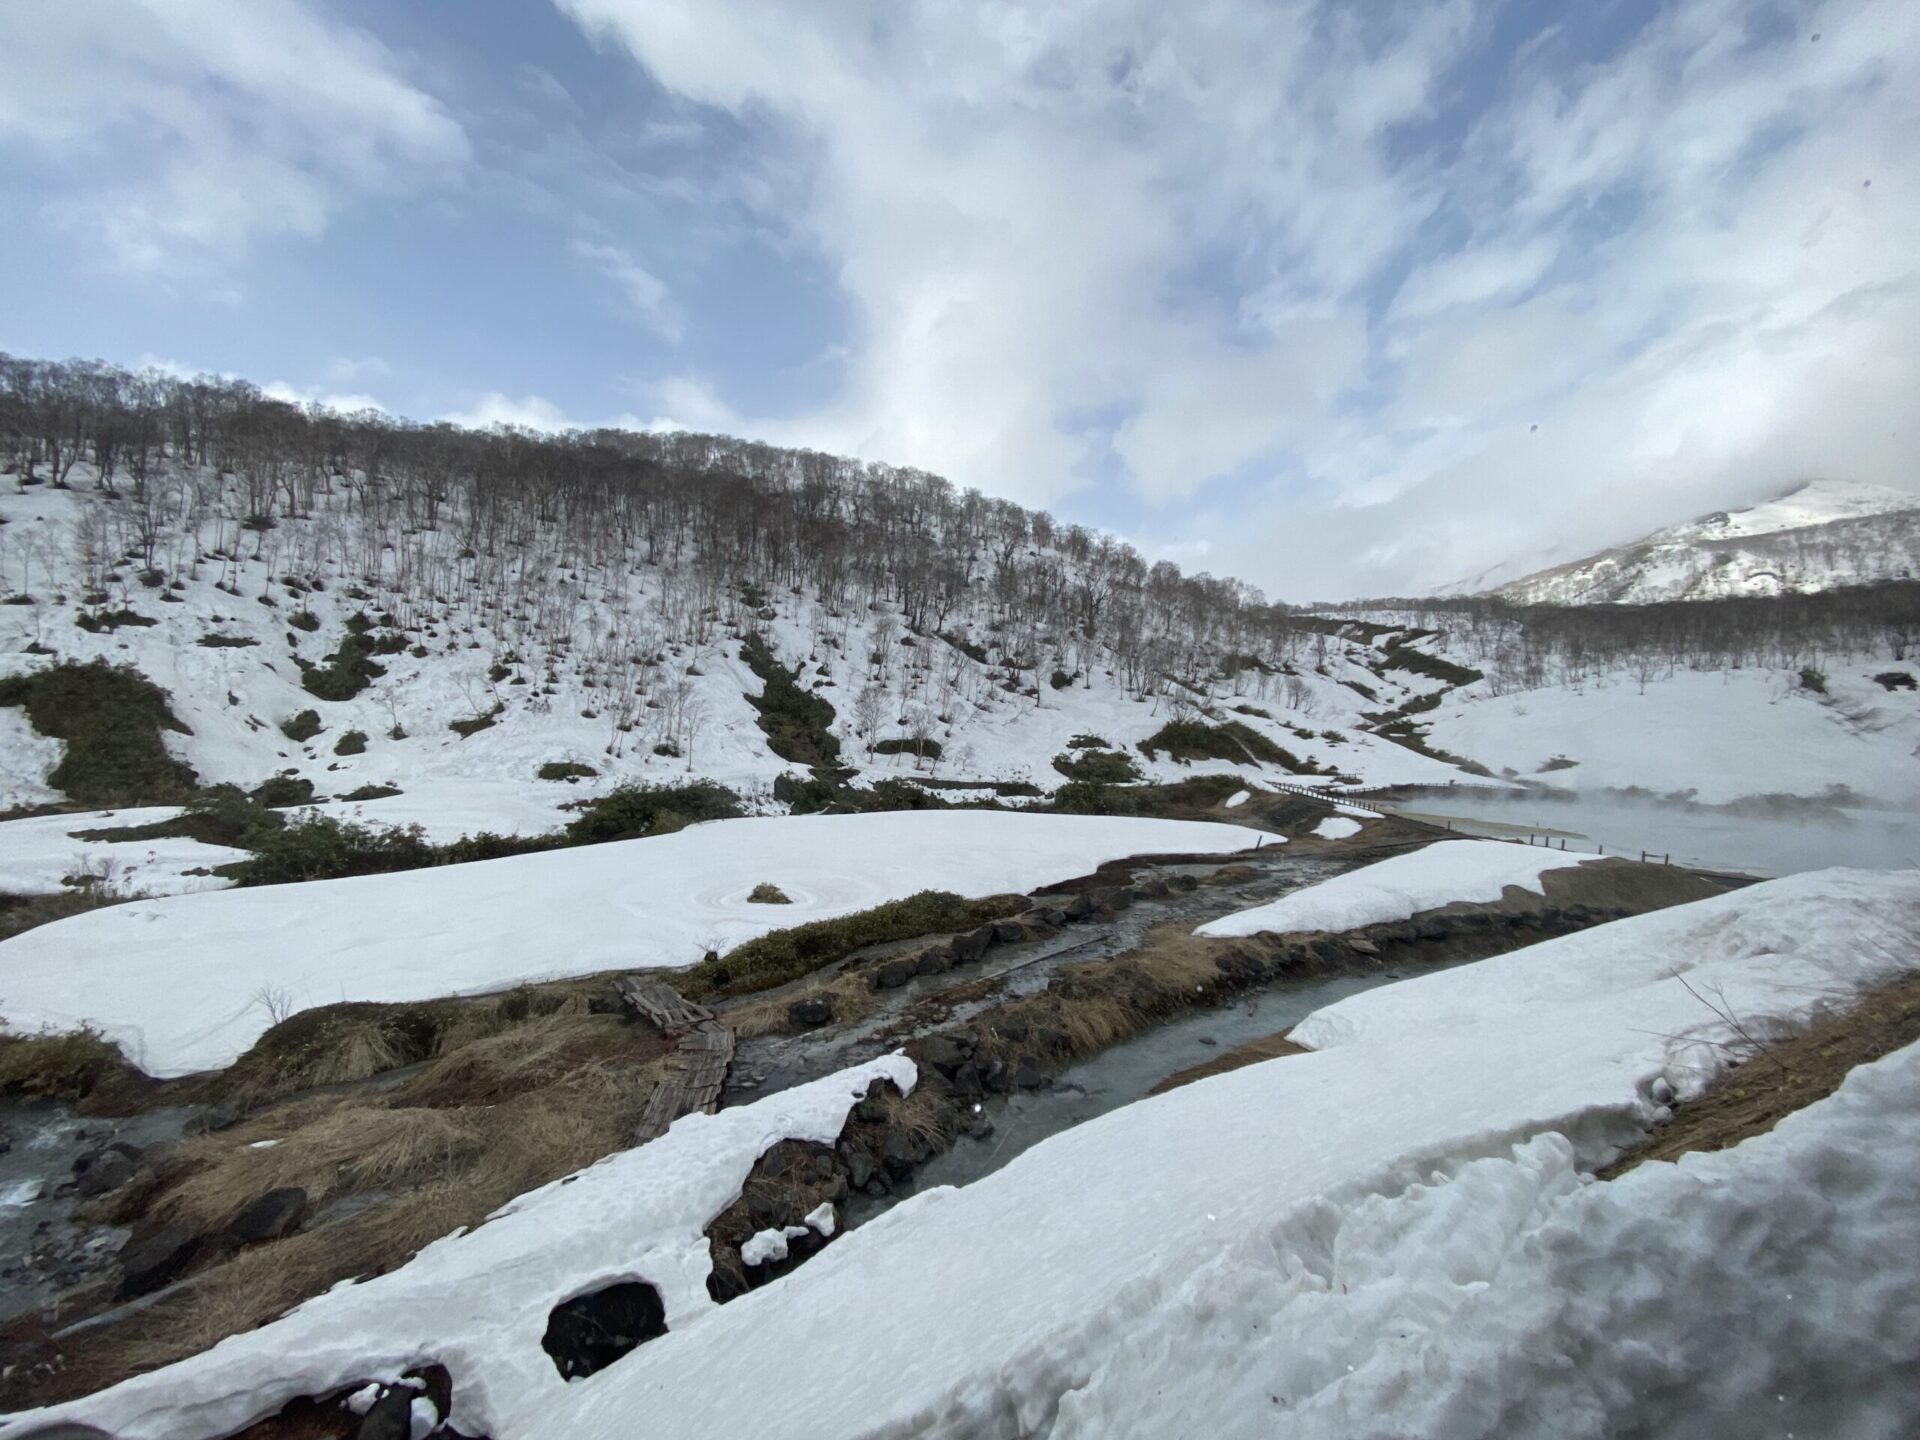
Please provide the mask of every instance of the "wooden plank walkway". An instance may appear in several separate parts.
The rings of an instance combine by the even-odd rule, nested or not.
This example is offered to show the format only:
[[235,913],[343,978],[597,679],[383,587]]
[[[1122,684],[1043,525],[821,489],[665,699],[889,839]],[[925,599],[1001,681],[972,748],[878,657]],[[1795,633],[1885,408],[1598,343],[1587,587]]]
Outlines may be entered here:
[[668,1064],[668,1071],[649,1096],[636,1130],[636,1144],[658,1138],[681,1116],[698,1111],[711,1114],[716,1108],[735,1049],[735,1035],[705,1008],[685,999],[660,981],[629,975],[615,982],[618,993],[634,1011],[676,1041],[676,1049]]

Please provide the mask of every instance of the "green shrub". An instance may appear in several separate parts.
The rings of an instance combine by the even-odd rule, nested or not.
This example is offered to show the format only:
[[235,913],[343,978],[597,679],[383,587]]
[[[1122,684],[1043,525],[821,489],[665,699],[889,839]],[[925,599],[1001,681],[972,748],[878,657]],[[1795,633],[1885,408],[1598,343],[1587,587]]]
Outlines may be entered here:
[[0,705],[23,707],[36,732],[66,741],[64,754],[47,781],[77,803],[99,807],[182,803],[198,787],[192,768],[169,755],[159,732],[191,733],[172,713],[165,694],[137,670],[96,660],[85,664],[65,663],[35,672],[0,679]]
[[747,897],[748,903],[769,904],[792,904],[791,899],[776,885],[765,881],[757,883]]
[[1386,649],[1381,670],[1402,670],[1439,680],[1453,686],[1465,685],[1484,678],[1483,672],[1426,653],[1397,642],[1391,642]]
[[402,789],[398,786],[375,784],[365,784],[340,796],[340,800],[352,802],[383,799],[402,794]]
[[537,778],[544,781],[564,781],[577,778],[596,778],[599,772],[593,767],[582,763],[564,761],[546,762],[537,770]]
[[309,804],[313,802],[314,788],[312,780],[299,777],[282,775],[271,777],[254,789],[251,798],[261,806],[276,809]]
[[1899,689],[1912,690],[1916,688],[1916,678],[1911,672],[1894,670],[1876,674],[1872,678],[1889,692]]
[[339,756],[352,756],[364,753],[367,747],[369,738],[367,733],[357,730],[350,730],[341,736],[333,748],[333,753]]
[[1097,735],[1089,733],[1082,733],[1071,737],[1067,743],[1069,749],[1079,750],[1090,749],[1109,750],[1113,748],[1109,741]]
[[836,962],[865,946],[929,934],[961,931],[1026,909],[1026,897],[1005,895],[970,901],[949,892],[923,891],[908,897],[847,916],[814,922],[774,932],[741,945],[721,958],[701,962],[682,974],[682,987],[690,996],[743,995],[781,985]]
[[1241,787],[1241,782],[1234,776],[1197,776],[1164,785],[1111,786],[1075,780],[1059,787],[1051,797],[1047,808],[1059,813],[1156,817],[1201,816]]
[[692,823],[741,816],[739,797],[730,790],[712,782],[702,781],[680,786],[626,785],[582,805],[578,817],[565,828],[568,841],[574,844],[600,843],[674,832]]
[[1144,778],[1138,767],[1125,752],[1109,750],[1090,750],[1075,754],[1061,754],[1053,757],[1053,768],[1070,781],[1098,784],[1127,784]]
[[799,687],[795,674],[778,661],[760,635],[749,635],[742,645],[742,658],[763,684],[762,695],[746,697],[757,712],[759,726],[767,737],[770,750],[779,758],[807,766],[830,765],[839,759],[839,740],[829,732],[836,712],[828,701]]
[[772,789],[774,799],[789,806],[793,814],[815,813],[832,805],[837,797],[839,787],[816,774],[803,778],[786,772],[775,778]]
[[1151,758],[1164,751],[1174,760],[1183,762],[1198,759],[1220,759],[1237,764],[1277,764],[1294,773],[1322,773],[1316,764],[1301,760],[1263,734],[1236,720],[1214,726],[1198,720],[1169,722],[1138,747]]
[[363,614],[357,614],[347,622],[349,632],[323,664],[307,667],[303,674],[303,686],[318,698],[334,702],[342,702],[354,698],[376,679],[386,674],[385,668],[370,658],[374,647],[367,635],[370,624]]
[[1801,688],[1810,692],[1824,696],[1828,694],[1828,683],[1826,674],[1817,668],[1809,666],[1801,669],[1797,680]]
[[1063,670],[1055,669],[1050,676],[1050,684],[1053,689],[1059,690],[1072,686],[1075,676]]
[[495,725],[498,717],[504,711],[504,705],[496,704],[492,709],[484,714],[450,722],[448,728],[463,739]]
[[308,633],[318,632],[321,623],[318,616],[308,610],[301,610],[295,612],[288,617],[288,623],[295,628]]
[[256,646],[258,641],[250,637],[228,635],[214,632],[202,636],[197,643],[205,648],[240,648]]
[[875,753],[889,755],[903,754],[908,755],[920,755],[933,760],[940,759],[943,752],[939,741],[929,738],[918,744],[911,738],[891,738],[876,742],[874,747]]
[[281,724],[281,731],[291,740],[301,744],[311,739],[322,730],[323,726],[317,711],[308,708]]

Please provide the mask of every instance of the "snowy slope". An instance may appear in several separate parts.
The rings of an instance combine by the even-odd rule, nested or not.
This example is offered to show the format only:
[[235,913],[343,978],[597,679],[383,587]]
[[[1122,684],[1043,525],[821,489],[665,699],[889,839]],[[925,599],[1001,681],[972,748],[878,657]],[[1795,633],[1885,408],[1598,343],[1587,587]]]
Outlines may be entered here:
[[[762,818],[712,822],[666,836],[411,872],[138,901],[47,925],[0,944],[0,1018],[20,1031],[93,1025],[151,1075],[170,1076],[227,1066],[270,1026],[268,994],[298,1010],[341,1001],[416,1001],[610,969],[684,965],[772,930],[862,909],[930,888],[975,896],[1026,889],[1090,872],[1104,861],[1140,853],[1230,853],[1258,838],[1240,826],[1160,820],[954,811]],[[749,903],[748,892],[769,880],[793,900],[788,906]]]
[[1491,593],[1521,604],[1632,603],[1815,591],[1879,581],[1920,577],[1920,497],[1888,488],[1841,481],[1813,481],[1757,506],[1715,514],[1657,531],[1636,542],[1530,574],[1498,586]]
[[[1690,792],[1701,803],[1718,804],[1748,796],[1782,794],[1816,797],[1843,786],[1871,805],[1920,807],[1920,707],[1913,692],[1887,690],[1869,678],[1885,661],[1830,664],[1825,697],[1800,687],[1797,670],[1742,669],[1707,672],[1683,669],[1652,675],[1643,686],[1623,672],[1575,687],[1547,686],[1495,694],[1483,683],[1452,693],[1429,717],[1431,742],[1452,753],[1539,779],[1558,788],[1585,790],[1637,787],[1661,795]],[[1571,768],[1541,769],[1555,755],[1575,762]]]
[[[89,466],[76,467],[72,490],[1,490],[0,584],[32,603],[0,604],[0,676],[53,664],[26,647],[39,644],[62,658],[132,664],[165,690],[191,735],[166,735],[167,746],[206,781],[254,786],[276,772],[309,778],[323,797],[388,783],[417,798],[388,808],[440,835],[524,828],[530,816],[624,780],[672,783],[693,775],[724,783],[767,812],[774,778],[805,771],[772,755],[747,698],[763,688],[739,654],[746,621],[763,631],[783,665],[804,664],[800,682],[832,703],[843,756],[870,780],[915,774],[1060,785],[1051,760],[1088,734],[1130,751],[1150,779],[1212,772],[1281,777],[1275,765],[1149,761],[1133,748],[1172,718],[1169,698],[1130,691],[1109,655],[1089,653],[1074,684],[1056,690],[1036,669],[1008,690],[1005,672],[936,636],[902,634],[897,617],[790,591],[771,595],[764,616],[727,594],[708,609],[691,603],[702,577],[645,563],[480,573],[452,529],[408,535],[407,569],[446,587],[436,596],[417,578],[369,583],[360,557],[360,517],[323,496],[311,518],[284,517],[267,537],[241,536],[209,516],[172,540],[171,585],[155,591],[123,578],[109,600],[152,622],[93,633],[77,626],[86,587],[74,540],[87,523],[119,512],[90,489]],[[1313,763],[1377,784],[1457,779],[1454,768],[1357,730],[1361,712],[1396,705],[1432,686],[1419,676],[1377,674],[1364,647],[1316,640],[1294,660],[1207,679],[1207,705]],[[321,663],[359,613],[404,638],[407,648],[377,656],[387,673],[350,701],[320,701],[302,687],[298,660]],[[0,708],[0,810],[59,799],[46,782],[63,744],[34,734],[19,710]],[[866,755],[853,699],[878,673],[889,696],[878,737],[901,739],[914,706],[936,711],[941,760],[921,769],[910,755]],[[987,639],[1003,625],[981,576],[946,633]],[[553,760],[591,765],[602,777],[573,787],[536,781],[535,770]],[[312,708],[325,728],[304,744],[287,739],[281,724]],[[463,739],[448,727],[502,706],[494,724]],[[360,754],[334,753],[350,731],[366,738]],[[301,575],[324,588],[300,594],[286,584]],[[304,610],[318,623],[310,633],[289,623]]]
[[216,875],[187,873],[247,859],[247,852],[184,838],[141,840],[82,840],[75,832],[136,827],[172,817],[179,812],[169,806],[36,817],[0,823],[0,893],[27,895],[58,894],[68,877],[90,874],[127,891],[159,896],[223,888],[230,882]]
[[[1541,894],[1540,875],[1600,858],[1488,840],[1442,841],[1410,853],[1397,855],[1305,888],[1269,903],[1225,916],[1199,927],[1194,933],[1214,937],[1237,937],[1267,933],[1338,932],[1402,919],[1455,902],[1497,902],[1508,886],[1519,886]],[[1321,825],[1344,824],[1359,828],[1353,820],[1335,819]]]
[[[1294,1033],[1317,1052],[1240,1069],[1114,1112],[1041,1143],[971,1187],[923,1192],[849,1234],[797,1272],[722,1307],[700,1307],[695,1285],[704,1256],[665,1252],[643,1267],[624,1246],[600,1257],[593,1282],[642,1274],[688,1297],[671,1331],[592,1379],[562,1388],[539,1367],[529,1316],[588,1285],[574,1237],[609,1233],[608,1203],[633,1206],[638,1236],[660,1233],[647,1196],[697,1164],[685,1132],[740,1125],[771,1141],[761,1105],[676,1127],[669,1137],[539,1193],[538,1227],[509,1268],[490,1229],[442,1242],[406,1268],[334,1294],[201,1356],[51,1412],[136,1440],[193,1431],[171,1407],[226,1425],[383,1367],[439,1358],[454,1371],[455,1423],[506,1440],[550,1434],[625,1440],[641,1416],[650,1434],[788,1437],[1273,1433],[1276,1419],[1308,1413],[1335,1427],[1358,1415],[1384,1434],[1581,1433],[1591,1407],[1560,1415],[1550,1397],[1597,1384],[1649,1433],[1719,1433],[1683,1422],[1758,1375],[1793,1375],[1795,1403],[1830,1405],[1829,1427],[1886,1402],[1884,1357],[1910,1357],[1915,1254],[1884,1239],[1911,1232],[1914,1066],[1901,1056],[1759,1147],[1683,1168],[1685,1179],[1583,1188],[1577,1176],[1640,1138],[1666,1094],[1695,1095],[1724,1065],[1732,1031],[1698,996],[1717,995],[1751,1032],[1800,1020],[1920,965],[1920,875],[1832,871],[1783,880],[1543,943],[1509,956],[1374,990],[1319,1012]],[[1662,1354],[1626,1344],[1638,1315],[1696,1355],[1741,1343],[1742,1365],[1702,1390],[1630,1383]],[[1815,1283],[1814,1317],[1857,1306],[1822,1342],[1778,1299],[1756,1323],[1805,1351],[1746,1343],[1755,1332],[1723,1324],[1784,1275]],[[1787,1182],[1840,1176],[1818,1204]],[[1674,1270],[1613,1262],[1653,1246]],[[1670,1207],[1691,1195],[1703,1201],[1691,1223]],[[1697,1288],[1669,1289],[1674,1271],[1702,1277]]]

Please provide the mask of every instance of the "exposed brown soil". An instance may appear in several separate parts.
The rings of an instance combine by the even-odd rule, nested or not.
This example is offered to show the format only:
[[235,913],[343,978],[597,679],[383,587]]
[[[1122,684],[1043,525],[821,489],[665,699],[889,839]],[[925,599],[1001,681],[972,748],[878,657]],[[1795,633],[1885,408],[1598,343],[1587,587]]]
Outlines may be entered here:
[[1288,1040],[1285,1031],[1248,1041],[1222,1052],[1206,1062],[1177,1071],[1152,1087],[1148,1095],[1158,1095],[1194,1082],[1268,1060],[1307,1053],[1304,1048]]
[[1658,1131],[1650,1144],[1597,1173],[1608,1180],[1651,1161],[1672,1161],[1687,1153],[1724,1150],[1770,1130],[1785,1116],[1831,1095],[1855,1066],[1871,1062],[1920,1039],[1920,974],[1868,994],[1846,1012],[1824,1020],[1800,1035],[1772,1042],[1728,1072],[1707,1094],[1674,1108],[1674,1119]]

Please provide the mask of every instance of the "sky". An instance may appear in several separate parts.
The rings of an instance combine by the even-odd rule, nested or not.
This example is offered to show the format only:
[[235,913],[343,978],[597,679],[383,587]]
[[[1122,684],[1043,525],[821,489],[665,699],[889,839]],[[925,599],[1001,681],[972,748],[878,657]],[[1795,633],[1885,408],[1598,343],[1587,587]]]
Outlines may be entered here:
[[1530,569],[1817,477],[1920,489],[1920,5],[1908,0],[1426,0],[1361,4],[1276,0],[246,0],[6,0],[0,32],[0,350],[241,375],[288,399],[471,424],[687,426],[914,466],[1124,536],[1150,558],[1244,578],[1279,599],[1402,594]]

